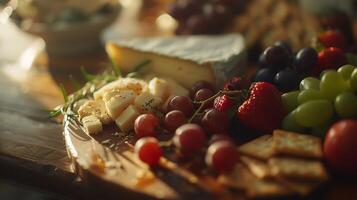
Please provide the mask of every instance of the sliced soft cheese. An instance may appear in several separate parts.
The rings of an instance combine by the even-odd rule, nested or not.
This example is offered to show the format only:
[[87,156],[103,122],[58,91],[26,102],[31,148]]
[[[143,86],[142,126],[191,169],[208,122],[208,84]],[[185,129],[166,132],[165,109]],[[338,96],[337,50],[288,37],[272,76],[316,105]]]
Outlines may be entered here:
[[155,77],[151,80],[150,81],[148,85],[149,91],[152,94],[156,97],[160,99],[163,103],[165,101],[170,94],[170,86],[168,82],[166,80]]
[[101,100],[86,100],[86,101],[81,103],[84,103],[79,107],[78,112],[80,120],[81,119],[87,116],[93,115],[97,117],[103,124],[108,124],[112,122],[112,121],[105,107],[105,105],[103,101]]
[[135,98],[134,104],[138,109],[141,113],[151,113],[158,109],[161,103],[162,103],[160,99],[159,99],[149,92],[148,91],[144,91],[146,92],[143,92]]
[[103,129],[101,121],[94,115],[91,115],[83,117],[82,122],[83,126],[85,130],[88,134],[96,134],[100,133]]
[[130,90],[122,90],[116,95],[112,97],[107,101],[105,103],[106,109],[112,119],[115,120],[127,107],[133,103],[136,97],[136,93]]
[[[131,78],[119,78],[118,80],[111,82],[106,85],[97,91],[93,94],[94,99],[102,99],[106,93],[111,92],[119,92],[122,90],[129,90],[133,91],[138,95],[144,90],[146,89],[147,85],[148,84],[144,81],[139,79]],[[105,99],[106,101],[109,99]]]
[[148,66],[150,72],[162,77],[170,77],[186,88],[190,88],[192,84],[199,80],[205,80],[210,82],[219,86],[223,85],[224,81],[231,77],[236,75],[242,71],[245,64],[245,60],[244,41],[241,35],[235,34],[230,35],[216,36],[185,36],[169,37],[121,39],[115,40],[107,43],[106,48],[109,55],[121,68],[125,72],[131,72],[135,66],[145,60],[151,60]]
[[123,111],[115,121],[116,125],[120,128],[121,131],[126,132],[127,132],[133,129],[135,120],[140,114],[136,107],[134,105],[130,105]]
[[169,85],[169,89],[170,93],[169,96],[188,96],[189,94],[189,90],[185,88],[179,84],[174,80],[170,78],[163,78]]

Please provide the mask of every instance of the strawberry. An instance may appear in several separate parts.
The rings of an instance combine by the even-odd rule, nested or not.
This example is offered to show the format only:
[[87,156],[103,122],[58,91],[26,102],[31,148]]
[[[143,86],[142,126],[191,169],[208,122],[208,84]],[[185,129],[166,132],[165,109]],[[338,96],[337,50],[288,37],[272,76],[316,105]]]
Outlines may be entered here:
[[334,30],[329,30],[319,35],[318,40],[323,46],[327,48],[330,47],[337,47],[343,49],[346,47],[346,41],[345,37],[341,32]]
[[258,82],[252,85],[249,98],[241,104],[236,114],[237,117],[242,124],[250,128],[267,133],[271,133],[274,129],[279,128],[284,117],[286,113],[281,100],[281,96],[279,90],[273,85],[269,83],[265,82]]
[[334,47],[330,47],[330,48],[325,49],[319,53],[318,58],[317,66],[315,67],[314,72],[315,75],[318,75],[323,71],[327,69],[336,69],[336,70],[341,66],[347,63],[347,59],[343,51],[339,48]]
[[226,83],[223,88],[223,90],[238,90],[242,89],[242,79],[239,77],[233,77],[233,78],[226,82]]
[[228,95],[221,95],[223,96],[219,96],[215,98],[214,103],[214,108],[220,111],[226,112],[227,111],[233,106],[233,102]]

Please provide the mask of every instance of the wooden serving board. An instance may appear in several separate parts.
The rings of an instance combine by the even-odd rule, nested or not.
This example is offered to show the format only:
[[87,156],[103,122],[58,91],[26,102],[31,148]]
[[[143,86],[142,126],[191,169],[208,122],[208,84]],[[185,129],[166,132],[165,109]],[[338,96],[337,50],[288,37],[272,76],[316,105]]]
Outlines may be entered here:
[[[210,200],[223,195],[227,200],[230,195],[224,188],[217,185],[213,179],[208,176],[202,176],[196,175],[170,161],[164,161],[166,167],[159,167],[149,170],[148,166],[139,161],[134,153],[131,145],[135,139],[133,134],[125,135],[117,130],[113,127],[105,127],[104,132],[94,136],[90,136],[74,121],[70,120],[64,122],[64,135],[66,146],[69,156],[75,165],[75,169],[80,176],[86,181],[98,188],[111,193],[113,198],[125,196],[125,199],[198,199]],[[106,166],[104,170],[100,167],[104,164]]]

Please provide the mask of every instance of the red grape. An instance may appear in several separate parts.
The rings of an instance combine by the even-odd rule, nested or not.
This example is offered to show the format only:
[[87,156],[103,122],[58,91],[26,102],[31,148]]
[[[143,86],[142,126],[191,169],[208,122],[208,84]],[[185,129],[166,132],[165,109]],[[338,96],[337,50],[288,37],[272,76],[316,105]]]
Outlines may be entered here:
[[198,90],[195,95],[194,100],[197,101],[202,101],[207,99],[213,96],[214,95],[213,91],[209,89],[204,88],[199,90]]
[[201,34],[210,32],[210,24],[211,26],[209,19],[203,15],[199,14],[191,16],[190,16],[187,21],[186,26],[189,31],[189,33],[194,34]]
[[206,140],[206,136],[203,130],[199,125],[195,124],[185,124],[176,129],[175,135],[173,141],[176,147],[178,147],[182,153],[192,153],[197,151],[201,149],[205,144]]
[[185,20],[190,16],[195,13],[197,13],[202,5],[202,3],[203,2],[194,0],[195,1],[189,0],[179,0],[169,5],[168,12],[170,15],[176,19],[181,20]]
[[[194,101],[196,101],[197,102],[206,100],[214,95],[213,91],[205,88],[198,90],[196,94],[195,93]],[[212,100],[208,102],[205,102],[205,104],[203,108],[211,108],[213,105],[213,100]]]
[[212,25],[216,25],[215,26],[211,26],[219,30],[214,30],[217,32],[221,31],[220,28],[223,28],[227,23],[231,18],[232,20],[232,14],[233,14],[229,8],[229,7],[223,4],[216,4],[208,3],[203,6],[203,13],[207,19],[211,22]]
[[137,154],[140,160],[149,165],[150,166],[154,166],[158,164],[160,159],[162,155],[162,151],[159,145],[159,143],[157,139],[152,137],[145,137],[138,140],[135,145],[135,151]]
[[155,115],[151,114],[143,114],[136,118],[134,125],[134,130],[136,134],[139,138],[149,136],[156,136],[156,129],[159,125],[160,121]]
[[164,122],[166,129],[172,132],[173,132],[180,126],[187,122],[187,119],[184,113],[178,110],[175,110],[168,112],[165,116]]
[[208,82],[204,80],[200,80],[202,81],[196,81],[198,82],[194,83],[190,91],[190,95],[193,99],[195,95],[200,89],[208,89],[212,91],[214,91],[214,88],[211,83]]
[[202,119],[202,124],[205,129],[209,132],[213,134],[225,134],[228,132],[229,124],[229,118],[227,113],[220,111],[216,109],[210,109],[209,111],[205,113],[204,117]]
[[222,140],[224,141],[218,141],[210,145],[207,151],[205,159],[207,165],[212,168],[218,172],[228,172],[232,170],[233,169],[235,164],[238,159],[238,154],[235,146],[232,142],[226,141]]
[[192,114],[194,109],[193,104],[193,102],[188,97],[184,96],[176,96],[172,98],[169,103],[168,106],[167,110],[170,111],[175,110],[179,110],[183,112],[186,116],[186,117],[190,117]]

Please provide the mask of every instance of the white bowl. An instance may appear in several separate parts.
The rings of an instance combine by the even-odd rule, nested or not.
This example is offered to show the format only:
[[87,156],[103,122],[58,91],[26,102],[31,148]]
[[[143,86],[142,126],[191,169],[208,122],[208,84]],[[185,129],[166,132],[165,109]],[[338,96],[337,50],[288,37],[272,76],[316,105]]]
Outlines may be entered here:
[[23,20],[16,24],[22,29],[22,30],[29,33],[43,38],[46,43],[46,48],[47,52],[51,55],[60,56],[75,55],[90,52],[101,46],[100,39],[102,31],[116,20],[118,16],[120,9],[119,5],[109,12],[104,14],[97,14],[91,17],[87,20],[83,22],[62,23],[62,22],[57,23],[54,25],[48,25],[44,23],[35,23],[29,20]]

